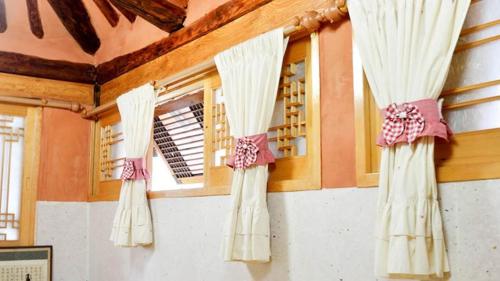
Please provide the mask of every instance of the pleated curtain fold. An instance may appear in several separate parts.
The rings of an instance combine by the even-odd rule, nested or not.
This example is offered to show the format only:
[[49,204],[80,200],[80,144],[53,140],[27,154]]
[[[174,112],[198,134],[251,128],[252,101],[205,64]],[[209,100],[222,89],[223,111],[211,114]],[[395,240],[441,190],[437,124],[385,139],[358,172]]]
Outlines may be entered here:
[[[124,180],[122,184],[118,206],[115,215],[110,239],[113,241],[115,246],[126,247],[133,247],[141,245],[147,245],[153,243],[153,237],[151,215],[146,194],[146,179],[132,179],[130,180]],[[154,113],[155,104],[157,97],[153,87],[149,84],[147,84],[122,95],[117,99],[117,103],[121,118],[126,158],[136,159],[145,157],[151,140],[152,125]]]
[[[222,87],[226,112],[232,136],[238,138],[266,133],[270,125],[275,103],[283,58],[288,40],[283,38],[283,29],[277,29],[240,44],[219,54],[214,58],[222,81]],[[224,238],[224,260],[229,261],[254,261],[267,262],[270,258],[270,226],[266,195],[268,175],[268,164],[243,169],[234,169],[231,187],[231,208],[228,215]]]
[[[382,109],[393,103],[399,104],[425,99],[437,99],[441,93],[456,44],[471,0],[348,0],[348,6],[353,28],[354,39],[359,50],[366,76],[378,107]],[[414,278],[425,279],[442,276],[449,268],[445,246],[437,190],[434,161],[434,137],[420,137],[413,144],[403,143],[383,148],[380,166],[380,174],[376,224],[375,270],[377,276],[393,278]]]

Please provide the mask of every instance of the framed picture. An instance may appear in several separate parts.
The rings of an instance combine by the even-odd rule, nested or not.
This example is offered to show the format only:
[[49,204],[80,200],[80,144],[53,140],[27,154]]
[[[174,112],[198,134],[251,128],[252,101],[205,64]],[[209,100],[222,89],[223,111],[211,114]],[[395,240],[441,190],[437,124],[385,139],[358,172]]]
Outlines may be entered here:
[[52,281],[52,246],[31,246],[29,247],[10,247],[0,248],[0,280],[39,281]]

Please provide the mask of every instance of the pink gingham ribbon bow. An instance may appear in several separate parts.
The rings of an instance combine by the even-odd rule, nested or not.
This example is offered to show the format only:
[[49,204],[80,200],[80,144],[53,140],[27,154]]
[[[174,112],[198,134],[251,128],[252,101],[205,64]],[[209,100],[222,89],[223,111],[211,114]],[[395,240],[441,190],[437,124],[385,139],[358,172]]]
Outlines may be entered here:
[[122,180],[135,180],[144,179],[146,180],[150,178],[150,177],[149,173],[145,167],[145,163],[144,158],[128,158],[124,160],[124,165],[121,177]]
[[237,141],[235,151],[234,168],[246,169],[256,162],[259,149],[252,139],[248,137],[237,138]]
[[413,143],[424,129],[425,125],[425,119],[417,106],[411,103],[404,103],[400,105],[393,103],[386,108],[382,132],[385,140],[388,145],[394,144],[398,137],[405,133],[407,138],[408,143]]

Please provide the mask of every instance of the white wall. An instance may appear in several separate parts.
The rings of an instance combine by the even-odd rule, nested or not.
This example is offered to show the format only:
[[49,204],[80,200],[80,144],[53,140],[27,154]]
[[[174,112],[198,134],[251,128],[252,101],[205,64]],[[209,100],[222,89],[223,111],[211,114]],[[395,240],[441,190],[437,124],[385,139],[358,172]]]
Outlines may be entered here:
[[[89,203],[83,203],[43,202],[37,202],[36,245],[53,245],[53,266],[54,276],[53,281],[88,280],[89,269],[88,265],[89,251],[88,252],[89,242]],[[114,281],[113,278],[108,281]]]
[[[155,248],[117,249],[113,247],[108,237],[116,203],[105,202],[89,204],[89,239],[71,239],[66,236],[79,235],[83,219],[67,218],[74,208],[77,217],[86,212],[82,206],[68,204],[54,205],[38,203],[38,221],[59,221],[44,227],[45,233],[38,243],[54,243],[56,255],[69,258],[56,260],[56,280],[76,280],[109,281],[122,280],[137,281],[171,280],[176,281],[223,280],[268,280],[277,281],[286,280],[309,281],[333,280],[338,281],[373,281],[373,223],[377,189],[348,188],[301,192],[268,194],[272,233],[272,263],[266,264],[224,263],[219,252],[225,212],[228,205],[228,197],[212,197],[161,199],[151,201],[155,230]],[[474,182],[446,184],[440,186],[443,218],[452,272],[451,281],[500,281],[500,181],[478,181]],[[74,261],[67,252],[81,252],[86,248],[79,245],[75,241],[89,241],[89,275],[69,275],[78,270],[66,270],[82,260],[78,255]],[[62,227],[76,230],[71,233],[58,230]],[[55,211],[56,206],[65,210]],[[54,229],[47,235],[49,227]],[[87,265],[81,265],[81,272]]]

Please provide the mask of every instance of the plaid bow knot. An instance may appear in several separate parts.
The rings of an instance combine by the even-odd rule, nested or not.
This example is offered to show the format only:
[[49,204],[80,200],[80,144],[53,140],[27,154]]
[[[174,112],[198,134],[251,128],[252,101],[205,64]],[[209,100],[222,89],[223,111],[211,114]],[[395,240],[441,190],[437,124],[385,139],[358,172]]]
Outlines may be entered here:
[[124,165],[123,170],[121,175],[121,179],[124,180],[128,180],[133,179],[133,176],[135,172],[134,161],[126,159],[124,162]]
[[257,154],[259,151],[259,149],[252,139],[248,137],[241,137],[243,138],[238,138],[235,149],[235,154],[234,167],[237,168],[245,169],[249,167],[256,162],[257,158]]
[[424,129],[425,125],[425,120],[422,114],[416,105],[409,103],[404,103],[399,106],[394,103],[385,108],[385,119],[383,125],[383,136],[387,144],[392,145],[404,132],[406,135],[408,143],[412,143]]

